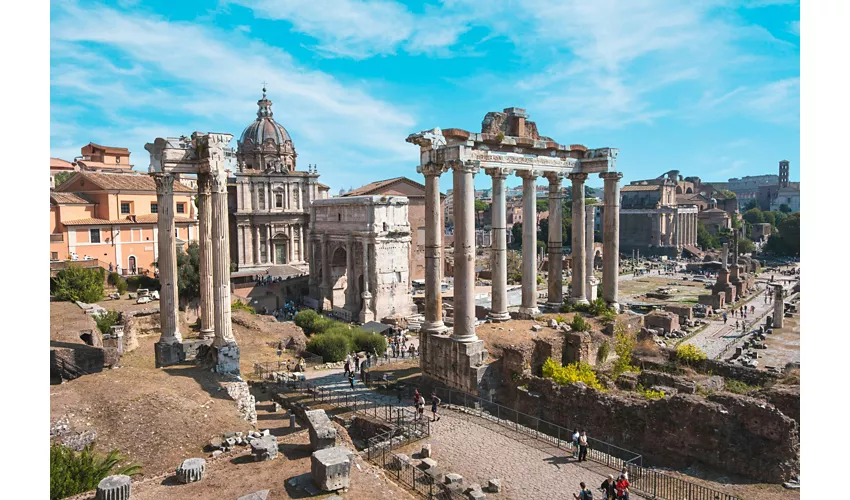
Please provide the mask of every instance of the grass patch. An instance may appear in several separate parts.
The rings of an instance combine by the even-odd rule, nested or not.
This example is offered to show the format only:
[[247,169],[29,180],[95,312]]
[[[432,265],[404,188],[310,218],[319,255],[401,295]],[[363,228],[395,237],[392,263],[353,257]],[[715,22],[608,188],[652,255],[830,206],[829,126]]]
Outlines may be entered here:
[[639,384],[636,389],[638,393],[647,399],[652,400],[656,400],[661,399],[665,397],[664,391],[658,390],[647,389],[643,387],[643,386]]
[[231,304],[232,311],[241,310],[246,311],[251,314],[256,314],[255,308],[243,302],[239,299]]
[[745,395],[751,392],[756,391],[762,388],[759,386],[753,386],[737,380],[726,380],[724,386],[725,390],[736,394]]
[[53,443],[50,450],[50,500],[57,500],[95,489],[102,479],[112,474],[136,475],[140,473],[141,469],[138,465],[130,464],[119,467],[119,463],[127,459],[119,454],[118,450],[113,450],[105,457],[96,456],[92,450],[91,444],[78,453],[58,443]]

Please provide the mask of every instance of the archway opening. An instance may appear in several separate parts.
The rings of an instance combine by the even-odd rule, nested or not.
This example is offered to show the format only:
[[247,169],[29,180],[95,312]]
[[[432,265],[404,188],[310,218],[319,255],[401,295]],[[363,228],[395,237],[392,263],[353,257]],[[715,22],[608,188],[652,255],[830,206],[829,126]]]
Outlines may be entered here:
[[332,306],[337,307],[345,307],[346,303],[346,294],[348,285],[346,272],[347,270],[347,255],[346,251],[343,247],[339,247],[334,252],[331,259],[331,282],[333,283],[332,292]]

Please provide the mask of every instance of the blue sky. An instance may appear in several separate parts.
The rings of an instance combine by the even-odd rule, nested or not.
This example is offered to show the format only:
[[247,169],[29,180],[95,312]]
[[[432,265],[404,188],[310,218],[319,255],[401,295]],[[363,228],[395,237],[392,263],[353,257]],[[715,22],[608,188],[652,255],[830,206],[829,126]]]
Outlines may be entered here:
[[[439,126],[479,131],[484,113],[514,106],[525,108],[541,133],[561,143],[620,148],[618,166],[626,181],[654,177],[673,169],[708,180],[776,172],[781,158],[791,161],[791,180],[799,180],[799,3],[786,0],[560,0],[453,0],[414,2],[382,0],[246,0],[193,2],[153,1],[51,1],[51,155],[71,160],[88,141],[130,148],[136,169],[146,170],[149,160],[142,146],[157,137],[187,135],[196,130],[232,133],[237,138],[254,117],[265,80],[277,121],[289,130],[298,153],[299,170],[314,162],[331,192],[402,174],[417,180],[418,148],[405,142],[407,134]],[[488,177],[476,175],[476,187],[489,186]],[[451,187],[450,176],[443,176],[442,189]]]

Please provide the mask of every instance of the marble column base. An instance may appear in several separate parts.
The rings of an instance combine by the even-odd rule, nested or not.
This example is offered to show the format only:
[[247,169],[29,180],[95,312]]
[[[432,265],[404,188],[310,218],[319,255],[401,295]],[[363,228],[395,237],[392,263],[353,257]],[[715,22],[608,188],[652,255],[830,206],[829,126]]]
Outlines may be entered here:
[[563,304],[560,302],[545,302],[545,307],[549,310],[553,312],[560,312],[560,310]]
[[208,340],[214,338],[215,334],[213,329],[207,329],[205,330],[200,330],[199,334],[199,338],[206,340]]
[[589,304],[589,301],[584,297],[571,297],[570,300],[572,304]]
[[607,302],[607,306],[615,309],[616,310],[618,314],[622,312],[622,307],[619,303],[615,302]]
[[374,314],[372,310],[372,295],[368,292],[364,292],[361,296],[364,302],[362,311],[360,311],[359,318],[360,323],[365,323],[375,320]]
[[528,308],[520,307],[519,312],[519,319],[532,319],[541,313],[538,308]]
[[448,327],[441,321],[433,323],[423,323],[421,330],[426,333],[431,334],[442,334],[448,331]]
[[181,342],[166,343],[162,341],[154,343],[155,359],[155,364],[156,368],[160,368],[173,365],[179,364],[185,361],[185,351]]
[[511,319],[509,312],[504,312],[500,313],[490,312],[487,317],[490,321],[495,322],[500,322],[507,321]]
[[240,369],[239,365],[240,357],[240,351],[238,345],[234,342],[217,347],[213,346],[212,351],[215,362],[214,372],[221,374],[227,374],[240,376]]

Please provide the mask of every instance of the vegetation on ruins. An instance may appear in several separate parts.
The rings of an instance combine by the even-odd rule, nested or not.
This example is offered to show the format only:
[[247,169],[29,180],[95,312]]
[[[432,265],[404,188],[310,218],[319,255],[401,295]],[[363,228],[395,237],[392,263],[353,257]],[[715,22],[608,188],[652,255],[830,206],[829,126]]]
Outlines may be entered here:
[[100,457],[94,454],[91,443],[78,453],[59,443],[51,444],[50,456],[50,500],[57,500],[95,489],[100,481],[109,475],[120,474],[133,476],[141,473],[141,468],[134,464],[119,466],[126,458],[120,455],[118,449],[111,451],[106,457]]
[[663,390],[654,390],[645,388],[644,386],[639,384],[636,388],[636,391],[647,399],[654,400],[660,399],[664,398],[665,394]]
[[739,254],[747,254],[755,252],[756,248],[754,243],[750,240],[746,238],[738,238],[738,250]]
[[54,296],[60,300],[75,301],[79,301],[87,303],[93,303],[102,300],[104,296],[104,287],[105,271],[101,268],[84,268],[77,264],[70,264],[67,268],[59,271],[56,277],[53,281],[53,286]]
[[[617,313],[615,309],[607,306],[604,300],[598,295],[597,298],[587,304],[572,304],[568,301],[565,301],[561,308],[561,312],[577,312],[585,313],[598,318],[605,324],[613,322],[616,318]],[[590,330],[581,330],[585,332]]]
[[800,252],[800,213],[798,212],[782,219],[777,228],[777,234],[772,234],[765,246],[764,251],[771,254],[779,256],[799,256]]
[[151,290],[160,290],[161,287],[158,279],[142,275],[137,276],[131,276],[125,279],[130,290],[146,289]]
[[181,247],[177,247],[176,255],[178,276],[178,294],[180,301],[186,303],[200,297],[200,263],[199,246],[198,242],[194,241],[189,244],[186,253]]
[[521,282],[522,275],[521,266],[521,256],[519,252],[513,250],[509,250],[506,252],[507,268],[507,275],[508,283],[516,284]]
[[256,314],[256,309],[248,304],[244,302],[240,299],[238,299],[231,304],[231,310],[233,311],[242,310],[247,312],[251,314]]
[[621,374],[629,371],[636,372],[640,370],[632,364],[632,359],[635,342],[634,335],[629,333],[624,323],[619,321],[614,325],[615,342],[614,349],[617,356],[613,369],[613,375],[615,378]]
[[331,320],[333,324],[325,330],[312,336],[308,342],[307,350],[312,353],[321,356],[324,362],[335,362],[342,361],[351,351],[383,354],[388,346],[385,336],[372,332],[368,332],[358,328],[353,328],[343,323]]
[[119,294],[123,294],[127,291],[128,287],[128,283],[121,275],[116,272],[111,272],[108,276],[107,281],[110,285],[114,286]]
[[572,331],[579,332],[587,332],[591,330],[591,324],[582,317],[580,313],[575,313],[573,318],[569,325]]
[[574,383],[581,382],[594,389],[605,392],[605,389],[598,380],[592,367],[588,363],[582,362],[578,362],[563,366],[549,357],[544,363],[542,370],[543,377],[550,379],[561,385],[568,385]]
[[597,350],[596,359],[597,363],[604,363],[607,359],[610,353],[610,345],[607,340],[604,340]]
[[735,393],[736,394],[745,395],[751,392],[756,391],[762,388],[759,386],[755,386],[747,384],[738,380],[732,379],[726,379],[724,383],[724,389],[729,392]]
[[707,359],[706,353],[699,348],[691,344],[679,344],[676,349],[676,359],[688,365],[694,364]]
[[483,227],[483,214],[488,210],[489,210],[491,205],[482,200],[474,200],[474,208],[476,215],[476,225],[479,227]]
[[93,318],[99,331],[103,334],[107,334],[111,333],[111,327],[120,323],[120,313],[116,311],[110,310],[100,314],[94,315]]

